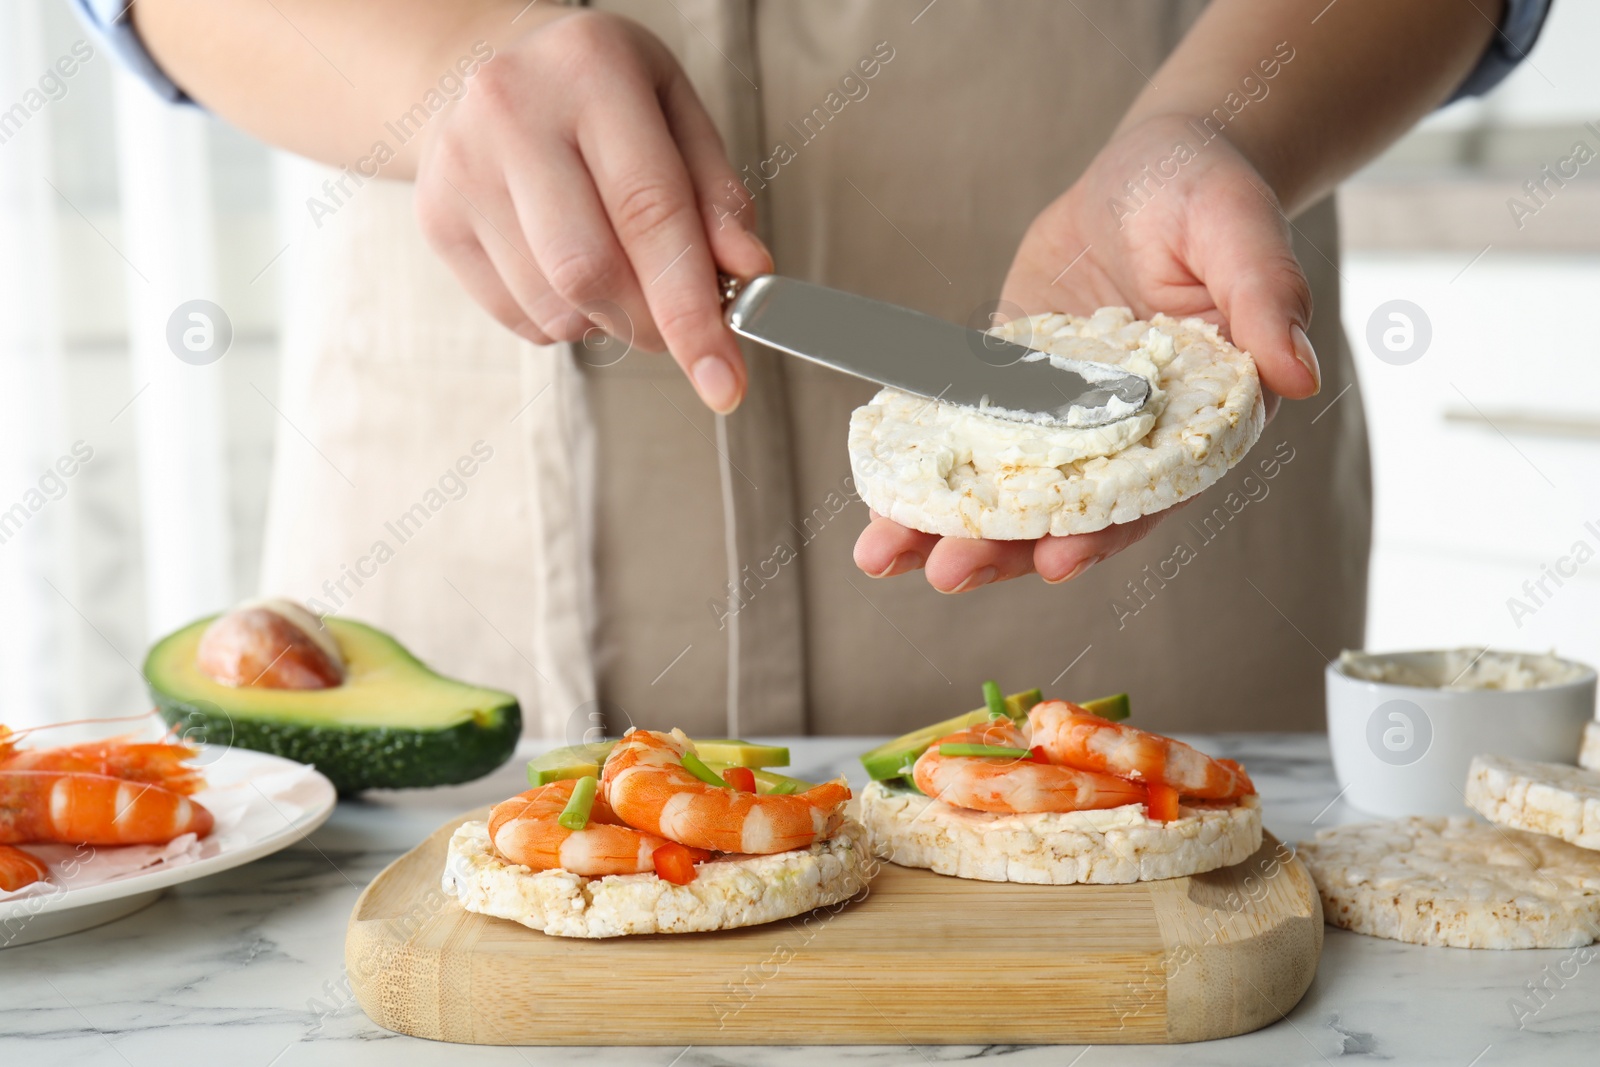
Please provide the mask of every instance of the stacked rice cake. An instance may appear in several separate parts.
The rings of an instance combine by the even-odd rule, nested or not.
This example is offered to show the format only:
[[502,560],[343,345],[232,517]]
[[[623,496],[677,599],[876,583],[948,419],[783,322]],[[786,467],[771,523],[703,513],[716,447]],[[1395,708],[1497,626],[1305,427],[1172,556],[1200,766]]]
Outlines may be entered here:
[[[1470,767],[1465,794],[1468,805],[1497,825],[1555,837],[1589,850],[1600,850],[1600,772],[1578,767],[1486,755],[1475,757]],[[1600,853],[1594,859],[1600,864]]]
[[1600,855],[1546,835],[1486,825],[1461,817],[1418,817],[1320,830],[1315,841],[1301,843],[1298,854],[1307,864],[1318,887],[1327,922],[1351,931],[1415,944],[1484,949],[1563,948],[1592,944],[1600,934]]
[[1299,849],[1317,883],[1328,922],[1353,931],[1418,944],[1491,949],[1579,947],[1600,941],[1600,771],[1485,754],[1472,760],[1465,792],[1466,803],[1492,823],[1487,826],[1464,817],[1422,818],[1340,827],[1322,832]]
[[1600,770],[1600,721],[1587,723],[1578,760],[1580,766],[1592,770]]

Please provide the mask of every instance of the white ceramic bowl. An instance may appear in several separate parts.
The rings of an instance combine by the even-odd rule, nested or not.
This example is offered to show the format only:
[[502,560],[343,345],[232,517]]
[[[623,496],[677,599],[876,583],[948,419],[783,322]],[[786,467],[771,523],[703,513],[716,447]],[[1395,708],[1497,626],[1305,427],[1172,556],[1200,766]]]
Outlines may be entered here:
[[[1574,673],[1572,679],[1535,688],[1456,690],[1367,680],[1351,675],[1337,659],[1326,668],[1327,717],[1333,766],[1343,799],[1366,812],[1387,816],[1468,814],[1463,792],[1471,758],[1487,753],[1565,764],[1575,763],[1586,723],[1595,719],[1596,671],[1584,664],[1562,660]],[[1452,651],[1358,655],[1433,673]]]

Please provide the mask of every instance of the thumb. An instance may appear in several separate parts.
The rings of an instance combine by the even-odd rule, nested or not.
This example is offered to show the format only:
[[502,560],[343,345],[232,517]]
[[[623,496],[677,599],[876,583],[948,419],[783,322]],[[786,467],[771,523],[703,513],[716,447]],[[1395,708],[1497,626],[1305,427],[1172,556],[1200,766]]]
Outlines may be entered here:
[[1230,189],[1229,201],[1210,214],[1209,223],[1195,230],[1196,247],[1191,250],[1196,274],[1208,289],[1225,322],[1234,344],[1253,355],[1264,387],[1284,397],[1299,400],[1318,393],[1321,381],[1319,364],[1305,331],[1311,319],[1312,300],[1308,281],[1292,250],[1288,222],[1269,193],[1256,188],[1252,182]]

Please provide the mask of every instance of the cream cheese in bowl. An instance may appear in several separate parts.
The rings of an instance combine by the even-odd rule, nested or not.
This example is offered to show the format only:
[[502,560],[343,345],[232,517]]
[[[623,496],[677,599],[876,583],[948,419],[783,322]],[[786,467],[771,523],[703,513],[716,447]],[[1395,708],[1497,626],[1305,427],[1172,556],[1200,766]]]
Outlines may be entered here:
[[1344,651],[1338,663],[1345,674],[1363,680],[1415,687],[1448,690],[1526,690],[1564,684],[1582,679],[1589,668],[1548,653],[1501,652],[1485,649],[1457,649],[1432,652],[1385,654]]
[[1566,764],[1576,761],[1585,725],[1595,717],[1596,673],[1590,666],[1550,654],[1472,648],[1389,653],[1345,652],[1325,670],[1330,749],[1342,797],[1353,806],[1378,815],[1468,815],[1463,792],[1473,757],[1486,754]]

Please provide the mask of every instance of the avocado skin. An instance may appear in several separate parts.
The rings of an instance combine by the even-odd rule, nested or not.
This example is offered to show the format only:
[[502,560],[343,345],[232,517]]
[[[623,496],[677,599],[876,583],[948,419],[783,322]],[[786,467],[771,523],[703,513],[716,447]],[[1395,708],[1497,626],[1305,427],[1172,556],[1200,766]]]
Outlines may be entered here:
[[427,787],[461,783],[482,777],[509,760],[521,731],[520,705],[514,700],[491,710],[487,723],[472,719],[441,730],[425,730],[389,727],[347,727],[293,723],[231,716],[225,710],[205,708],[161,693],[152,685],[149,690],[165,722],[178,727],[183,738],[195,742],[237,746],[312,764],[332,782],[340,796],[347,797],[368,789]]
[[[199,639],[216,616],[199,619],[159,639],[147,653],[142,674],[156,708],[168,723],[178,726],[184,740],[257,750],[316,765],[344,797],[372,788],[408,788],[460,783],[483,776],[509,759],[518,740],[521,721],[520,706],[512,694],[462,684],[436,674],[386,632],[353,620],[326,620],[353,665],[372,660],[472,692],[460,714],[466,717],[437,728],[307,721],[291,714],[302,694],[284,690],[270,708],[228,710],[226,688],[207,683],[218,694],[214,700],[198,695],[183,681],[184,665],[191,667]],[[333,692],[352,694],[362,702],[404,700],[404,694],[370,695],[355,680]]]

